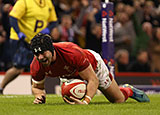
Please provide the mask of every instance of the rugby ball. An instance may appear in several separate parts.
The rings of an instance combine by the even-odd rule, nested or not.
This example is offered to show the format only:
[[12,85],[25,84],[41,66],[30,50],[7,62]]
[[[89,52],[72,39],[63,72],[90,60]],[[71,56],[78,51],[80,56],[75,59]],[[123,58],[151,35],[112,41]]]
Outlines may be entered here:
[[62,84],[61,89],[62,97],[66,97],[68,100],[73,101],[69,99],[70,96],[74,97],[74,98],[82,100],[81,99],[85,96],[86,90],[86,86],[85,82],[79,79],[71,79],[67,81]]

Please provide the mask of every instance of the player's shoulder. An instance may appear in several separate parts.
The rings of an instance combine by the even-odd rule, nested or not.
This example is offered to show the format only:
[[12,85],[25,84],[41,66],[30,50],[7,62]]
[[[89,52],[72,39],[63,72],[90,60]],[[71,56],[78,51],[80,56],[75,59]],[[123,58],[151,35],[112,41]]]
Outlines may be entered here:
[[71,42],[58,42],[60,43],[55,43],[53,44],[55,48],[55,49],[57,52],[65,57],[70,59],[73,58],[77,56],[80,57],[78,56],[82,56],[83,50],[82,48],[81,48],[77,45]]
[[60,50],[64,49],[62,50],[72,53],[77,53],[75,52],[79,53],[77,52],[83,52],[83,49],[78,46],[77,44],[70,42],[58,42],[60,43],[55,43],[53,44],[56,50],[56,47],[58,49],[62,49]]
[[40,64],[36,58],[34,56],[34,59],[33,59],[31,64],[30,65],[31,74],[34,74],[38,72],[39,70],[40,72]]

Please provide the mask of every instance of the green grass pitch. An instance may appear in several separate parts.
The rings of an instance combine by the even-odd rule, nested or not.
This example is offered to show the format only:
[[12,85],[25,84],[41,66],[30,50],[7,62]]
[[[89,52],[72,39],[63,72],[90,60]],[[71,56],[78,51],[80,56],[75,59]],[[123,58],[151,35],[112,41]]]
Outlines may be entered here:
[[93,98],[92,102],[88,105],[72,105],[66,104],[63,100],[61,96],[53,95],[49,94],[51,95],[47,95],[47,99],[46,104],[42,104],[38,105],[33,104],[34,96],[30,95],[0,95],[0,115],[160,115],[160,94],[151,94],[149,95],[150,101],[150,103],[139,103],[132,99],[128,99],[125,103],[117,104],[109,103],[107,99],[102,95],[97,95]]

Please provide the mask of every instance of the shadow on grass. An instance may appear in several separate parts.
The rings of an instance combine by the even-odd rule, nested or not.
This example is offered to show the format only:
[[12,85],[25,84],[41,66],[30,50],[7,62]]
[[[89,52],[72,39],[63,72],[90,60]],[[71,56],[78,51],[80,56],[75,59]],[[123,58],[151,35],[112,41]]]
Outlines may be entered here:
[[[116,104],[137,104],[139,102],[132,101],[121,103],[113,103],[106,101],[100,101],[98,102],[92,102],[88,105],[103,105]],[[51,105],[55,106],[60,105],[70,105],[70,104],[63,102],[54,102],[56,103],[52,102],[53,103],[49,102],[44,105]]]
[[[138,102],[132,102],[118,103],[112,103],[104,101],[100,101],[102,102],[92,102],[88,105],[102,105],[115,104],[136,104]],[[47,103],[44,105],[71,105],[69,104],[64,102],[61,102],[57,103]]]
[[91,102],[90,105],[100,105],[107,104],[111,104],[111,103],[106,101],[103,101],[99,102]]
[[64,102],[58,102],[60,103],[55,102],[57,103],[47,103],[44,105],[54,105],[52,106],[57,105],[55,106],[60,105],[70,105]]
[[[103,101],[105,102],[92,102],[88,105],[99,105],[108,104],[112,104],[109,102]],[[69,104],[64,102],[60,102],[58,103],[47,103],[44,105],[54,105],[52,106],[57,105],[71,105]]]
[[[113,104],[135,104],[140,103],[138,102],[132,101],[121,103],[113,103],[105,101],[100,101],[102,102],[92,102],[89,104],[94,105],[100,105]],[[147,103],[145,102],[141,102],[142,103]]]

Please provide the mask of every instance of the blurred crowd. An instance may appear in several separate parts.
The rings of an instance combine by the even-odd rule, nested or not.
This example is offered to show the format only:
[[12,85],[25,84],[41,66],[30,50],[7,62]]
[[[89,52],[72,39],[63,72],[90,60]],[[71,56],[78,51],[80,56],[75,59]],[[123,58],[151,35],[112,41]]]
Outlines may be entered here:
[[[114,29],[115,51],[115,67],[117,72],[160,72],[160,0],[109,0],[114,3],[114,25],[113,23]],[[101,46],[101,39],[102,35],[101,24],[101,0],[52,0],[56,10],[59,21],[59,25],[51,31],[50,35],[54,37],[53,41],[56,42],[66,41],[73,42],[77,44],[83,48],[91,49],[101,54],[102,53]],[[10,32],[9,17],[9,13],[16,0],[0,0],[0,71],[5,71],[11,67],[11,60],[13,56],[11,56],[12,49],[9,48],[9,36]]]

